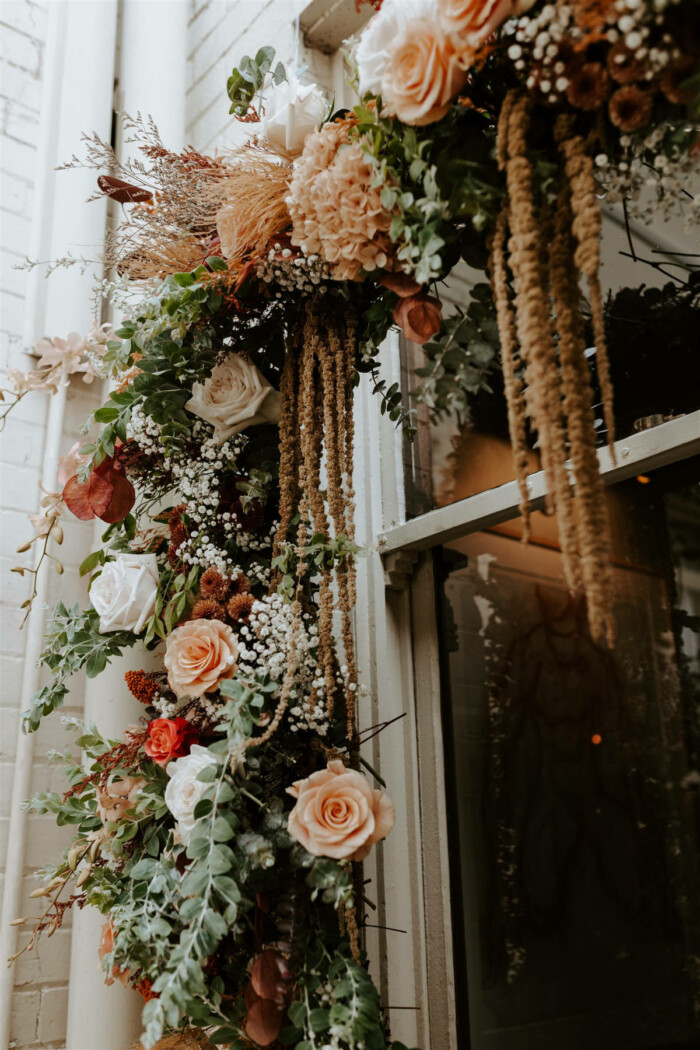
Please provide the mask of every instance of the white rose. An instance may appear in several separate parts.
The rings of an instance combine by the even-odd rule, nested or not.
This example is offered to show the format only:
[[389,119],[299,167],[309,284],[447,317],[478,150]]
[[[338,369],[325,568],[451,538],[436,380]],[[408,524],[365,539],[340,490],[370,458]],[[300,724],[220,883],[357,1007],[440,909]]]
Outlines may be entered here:
[[280,417],[280,397],[256,366],[240,355],[232,354],[214,368],[211,375],[204,384],[194,383],[191,399],[185,405],[186,409],[215,426],[214,441],[221,443],[250,426],[266,422],[277,423]]
[[195,824],[194,811],[208,785],[197,779],[199,773],[209,765],[216,765],[217,760],[211,752],[200,745],[193,744],[188,755],[171,761],[166,768],[170,779],[166,787],[164,797],[166,805],[177,822],[180,841],[187,847]]
[[401,35],[407,23],[413,19],[427,17],[435,18],[434,0],[384,0],[380,11],[370,20],[363,32],[355,50],[355,60],[357,64],[360,94],[370,93],[376,95],[381,94],[381,85],[389,59],[389,55],[397,38]]
[[320,89],[314,85],[302,85],[293,75],[288,80],[274,86],[266,101],[263,122],[263,135],[274,148],[279,148],[289,155],[296,156],[302,152],[306,137],[318,129],[328,111],[328,103]]
[[159,581],[159,575],[156,556],[152,554],[117,554],[115,560],[106,563],[101,573],[93,582],[90,593],[92,604],[100,617],[99,632],[103,633],[119,630],[129,630],[138,634],[154,611]]

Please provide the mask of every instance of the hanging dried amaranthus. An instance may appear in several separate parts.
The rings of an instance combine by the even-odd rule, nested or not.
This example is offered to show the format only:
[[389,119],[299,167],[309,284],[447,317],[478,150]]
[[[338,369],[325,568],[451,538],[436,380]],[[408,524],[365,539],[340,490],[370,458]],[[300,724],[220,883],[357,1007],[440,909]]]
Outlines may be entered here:
[[[524,539],[528,536],[526,416],[536,432],[547,490],[546,509],[557,513],[565,578],[572,591],[582,591],[586,596],[591,633],[594,639],[612,641],[608,527],[603,487],[597,461],[591,385],[585,355],[584,329],[579,306],[579,276],[584,273],[588,281],[599,377],[609,442],[614,440],[612,402],[599,277],[600,218],[591,163],[582,137],[575,135],[569,117],[558,120],[554,133],[562,159],[561,190],[554,208],[538,201],[532,164],[527,153],[531,100],[515,91],[507,97],[501,113],[498,132],[498,165],[506,172],[507,198],[496,224],[491,250],[490,273],[497,311],[510,432],[525,528]],[[507,268],[511,270],[515,295],[511,303]],[[571,481],[575,484],[576,500],[572,498]]]

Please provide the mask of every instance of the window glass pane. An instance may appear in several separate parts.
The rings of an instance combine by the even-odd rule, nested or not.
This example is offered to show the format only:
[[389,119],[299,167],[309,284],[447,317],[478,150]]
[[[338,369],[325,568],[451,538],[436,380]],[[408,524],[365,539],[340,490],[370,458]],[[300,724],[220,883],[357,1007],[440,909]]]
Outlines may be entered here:
[[700,876],[698,830],[700,660],[700,457],[615,486],[608,494],[613,529],[617,635],[613,652],[594,645],[587,634],[585,610],[565,590],[553,523],[543,519],[536,543],[520,544],[518,521],[450,543],[440,555],[449,808],[454,822],[450,838],[455,873],[456,961],[464,1028],[460,1044],[478,1050],[657,1050],[697,1046],[700,979]]
[[[616,431],[618,438],[700,408],[700,338],[697,319],[700,308],[700,284],[687,285],[688,271],[698,267],[697,238],[684,235],[682,221],[645,229],[646,241],[634,232],[630,234],[638,262],[629,259],[630,244],[620,215],[612,208],[604,224],[602,281],[612,319],[608,325],[609,352],[615,396]],[[405,451],[405,478],[409,518],[512,480],[514,476],[500,369],[496,367],[489,375],[490,392],[482,391],[469,397],[471,420],[462,422],[452,415],[433,422],[425,405],[417,406],[418,437]],[[485,275],[461,264],[438,289],[447,315],[468,308],[473,285],[486,280]],[[420,383],[415,371],[426,365],[424,350],[404,341],[402,350],[405,396]],[[533,473],[541,468],[534,440],[530,452],[530,468]],[[595,350],[591,347],[589,361],[595,388]],[[592,396],[597,417],[601,414],[597,389]],[[602,419],[598,419],[600,444],[606,440]],[[669,252],[673,246],[686,255],[661,254],[662,248]],[[490,309],[488,296],[483,308]],[[658,289],[667,287],[663,297]]]

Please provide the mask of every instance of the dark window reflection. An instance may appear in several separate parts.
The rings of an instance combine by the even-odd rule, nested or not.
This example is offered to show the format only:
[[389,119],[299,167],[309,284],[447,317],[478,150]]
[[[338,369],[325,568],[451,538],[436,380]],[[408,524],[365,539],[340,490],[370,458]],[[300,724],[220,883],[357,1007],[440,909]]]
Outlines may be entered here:
[[541,516],[536,542],[522,546],[517,521],[455,542],[442,552],[446,691],[455,870],[459,870],[455,915],[461,912],[457,972],[464,970],[463,1023],[476,1050],[640,1050],[700,1046],[700,868],[698,859],[700,552],[700,460],[695,460],[620,484],[608,493],[613,524],[617,635],[613,652],[596,646],[587,634],[585,609],[567,593],[562,578],[555,523]]

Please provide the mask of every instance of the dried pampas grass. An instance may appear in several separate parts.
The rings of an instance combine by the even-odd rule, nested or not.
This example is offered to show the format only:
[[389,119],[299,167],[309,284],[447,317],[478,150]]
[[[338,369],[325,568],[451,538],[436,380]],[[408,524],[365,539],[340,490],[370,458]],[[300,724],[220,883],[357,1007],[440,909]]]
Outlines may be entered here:
[[291,222],[286,202],[292,170],[291,165],[283,163],[275,155],[258,148],[249,148],[241,153],[233,165],[233,170],[229,176],[216,185],[210,195],[211,205],[217,205],[216,225],[221,244],[221,251],[231,264],[240,265],[264,252],[272,238],[282,232]]

